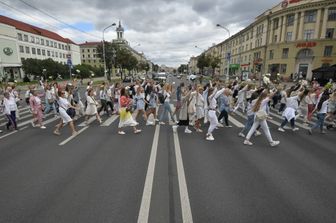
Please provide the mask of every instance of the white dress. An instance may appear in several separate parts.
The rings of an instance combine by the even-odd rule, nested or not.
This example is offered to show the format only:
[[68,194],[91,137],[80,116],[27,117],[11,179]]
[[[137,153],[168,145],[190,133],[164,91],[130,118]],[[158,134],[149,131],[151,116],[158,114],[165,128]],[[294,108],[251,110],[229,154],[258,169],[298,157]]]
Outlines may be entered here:
[[87,115],[91,116],[96,114],[97,112],[97,103],[91,96],[87,96],[87,107],[85,111],[85,115]]
[[68,109],[70,105],[69,101],[65,98],[59,98],[58,102],[59,106],[59,111],[60,117],[61,117],[64,124],[72,121],[71,117],[67,114],[66,110]]

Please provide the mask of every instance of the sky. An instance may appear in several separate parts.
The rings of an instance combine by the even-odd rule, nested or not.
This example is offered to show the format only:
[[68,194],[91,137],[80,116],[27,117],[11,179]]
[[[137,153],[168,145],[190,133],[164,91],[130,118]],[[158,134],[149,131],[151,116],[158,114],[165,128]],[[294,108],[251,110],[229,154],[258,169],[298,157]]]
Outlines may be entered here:
[[[199,55],[204,50],[228,38],[228,34],[224,29],[216,28],[217,23],[229,29],[232,35],[253,22],[255,18],[266,10],[281,2],[280,0],[260,0],[256,1],[246,0],[214,0],[210,1],[194,0],[79,0],[59,0],[55,1],[37,0],[0,0],[0,14],[53,31],[79,44],[88,41],[101,41],[103,28],[120,21],[125,30],[124,37],[134,49],[145,54],[147,58],[156,64],[174,67],[188,63],[190,57]],[[115,27],[105,30],[105,39],[110,41],[116,38]]]

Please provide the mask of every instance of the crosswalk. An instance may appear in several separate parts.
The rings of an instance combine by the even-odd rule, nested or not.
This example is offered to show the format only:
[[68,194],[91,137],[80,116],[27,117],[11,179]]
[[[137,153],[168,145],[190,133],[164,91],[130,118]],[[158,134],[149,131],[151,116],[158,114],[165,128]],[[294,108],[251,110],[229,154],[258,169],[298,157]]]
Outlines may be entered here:
[[[0,140],[3,140],[8,137],[21,132],[30,128],[34,128],[31,125],[33,117],[28,106],[24,107],[19,107],[19,112],[20,116],[17,121],[18,130],[12,130],[7,131],[6,126],[8,119],[3,115],[0,116],[0,129],[4,131],[0,135]],[[79,134],[70,137],[64,140],[59,144],[60,146],[64,145],[76,137],[81,133],[87,130],[90,124],[96,121],[96,117],[92,117],[86,122],[83,117],[79,117],[75,122],[76,128]],[[60,118],[57,114],[56,117],[52,111],[48,114],[43,117],[43,125],[48,127],[46,130],[40,130],[43,131],[47,131],[51,128],[54,131],[54,127],[52,124],[56,125],[59,122]],[[103,122],[100,126],[104,127],[108,127],[118,119],[118,115],[114,115],[105,119],[103,115]]]

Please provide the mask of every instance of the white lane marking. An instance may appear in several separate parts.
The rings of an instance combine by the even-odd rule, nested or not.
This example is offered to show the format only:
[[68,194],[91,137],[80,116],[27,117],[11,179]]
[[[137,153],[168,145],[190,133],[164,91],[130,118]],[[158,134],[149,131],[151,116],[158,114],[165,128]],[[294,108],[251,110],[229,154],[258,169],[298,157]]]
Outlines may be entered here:
[[73,135],[68,138],[60,143],[59,146],[63,146],[64,145],[70,141],[83,132],[87,129],[89,128],[89,126],[85,126],[85,127],[79,130],[76,135]]
[[117,115],[113,115],[113,116],[107,119],[101,126],[102,126],[106,127],[111,125],[119,116]]
[[55,121],[61,118],[59,117],[53,117],[53,118],[48,120],[44,122],[43,121],[43,125],[46,125]]
[[29,127],[27,126],[24,127],[18,130],[13,131],[0,137],[0,139],[4,138],[18,132],[23,130]]
[[[299,123],[296,121],[295,122],[295,126],[298,126],[302,128],[307,130],[310,129],[309,127]],[[272,112],[270,112],[271,115],[280,119],[284,119],[284,118]],[[279,123],[279,127],[281,124],[282,123]]]
[[[96,117],[94,116],[88,119],[88,124],[91,124],[95,119],[96,121]],[[83,127],[87,125],[86,122],[87,121],[85,121],[81,123],[77,126]]]
[[231,116],[229,116],[229,121],[231,122],[236,126],[240,128],[242,128],[246,125],[244,125],[240,122]]
[[[28,111],[24,112],[20,113],[22,112],[19,113],[20,116],[18,117],[17,115],[17,120],[20,120],[26,118],[33,115],[31,115],[31,114],[27,116],[21,116],[28,113],[30,113],[30,111]],[[7,119],[5,116],[1,118],[0,117],[0,121],[3,121]],[[2,125],[1,123],[0,125]]]
[[[24,126],[29,124],[35,119],[30,119],[32,120],[28,120],[24,122],[18,124],[18,127]],[[46,118],[52,115],[53,114],[48,114],[43,117]]]
[[190,204],[187,187],[185,175],[182,158],[180,146],[179,142],[178,133],[174,131],[173,136],[174,134],[174,139],[175,151],[177,167],[178,179],[180,195],[180,199],[182,212],[182,222],[187,223],[191,223],[193,222]]
[[[31,117],[32,117],[32,114],[28,114],[30,115],[23,116],[19,118],[16,118],[17,121]],[[1,123],[0,126],[5,125],[8,121]]]
[[153,142],[151,152],[150,158],[147,171],[144,188],[142,199],[137,222],[140,223],[147,223],[148,221],[152,191],[154,176],[156,159],[157,155],[158,141],[159,139],[160,125],[156,125]]

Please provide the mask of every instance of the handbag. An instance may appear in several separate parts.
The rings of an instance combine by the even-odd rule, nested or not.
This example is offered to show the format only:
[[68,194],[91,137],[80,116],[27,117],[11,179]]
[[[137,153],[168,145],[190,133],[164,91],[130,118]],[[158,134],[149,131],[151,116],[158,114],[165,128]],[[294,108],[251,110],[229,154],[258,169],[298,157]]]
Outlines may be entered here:
[[76,114],[76,110],[73,108],[68,108],[66,111],[68,115],[72,118],[74,118]]
[[260,120],[266,120],[268,115],[267,114],[264,110],[260,110],[255,113],[257,114],[255,114],[257,119]]

